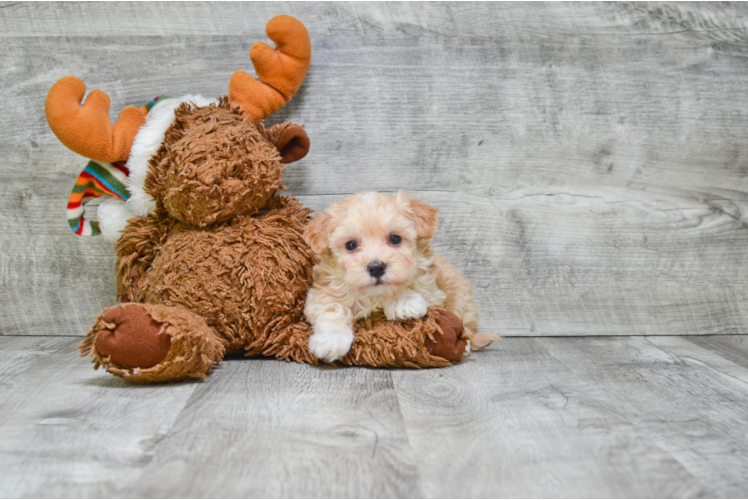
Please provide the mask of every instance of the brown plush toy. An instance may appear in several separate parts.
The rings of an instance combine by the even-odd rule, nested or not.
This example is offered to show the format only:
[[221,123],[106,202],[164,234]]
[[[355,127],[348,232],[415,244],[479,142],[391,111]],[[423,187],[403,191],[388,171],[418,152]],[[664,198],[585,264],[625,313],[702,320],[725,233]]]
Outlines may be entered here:
[[[78,179],[68,206],[69,224],[78,235],[102,234],[115,242],[117,257],[117,293],[123,303],[103,310],[79,349],[83,355],[91,355],[96,366],[136,382],[173,381],[188,378],[202,378],[228,353],[236,351],[308,363],[318,363],[306,347],[311,330],[302,317],[306,294],[312,279],[314,256],[302,235],[311,213],[295,197],[281,196],[283,165],[304,158],[311,142],[302,127],[287,122],[266,129],[262,121],[285,104],[301,86],[310,63],[311,45],[305,26],[290,16],[277,16],[267,24],[267,34],[276,44],[276,50],[258,41],[249,52],[260,80],[238,71],[231,77],[228,96],[212,99],[194,95],[175,99],[158,98],[142,109],[126,107],[115,124],[109,123],[109,97],[95,89],[81,106],[85,90],[82,80],[65,76],[52,87],[46,101],[46,116],[53,131],[65,146],[92,160]],[[443,309],[433,307],[423,319],[389,323],[380,314],[358,322],[356,341],[342,364],[391,367],[443,366],[461,358],[466,344],[459,319]],[[98,221],[85,220],[83,204],[101,194],[113,196],[98,206]]]

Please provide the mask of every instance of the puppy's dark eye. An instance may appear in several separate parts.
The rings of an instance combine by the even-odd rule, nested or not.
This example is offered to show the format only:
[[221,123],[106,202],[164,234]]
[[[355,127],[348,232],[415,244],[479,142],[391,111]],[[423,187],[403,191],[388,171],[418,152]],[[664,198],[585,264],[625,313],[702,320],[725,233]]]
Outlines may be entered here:
[[357,248],[357,244],[355,241],[351,240],[352,241],[348,241],[345,246],[348,251],[353,251]]
[[389,242],[393,245],[397,245],[401,243],[401,237],[398,235],[391,235],[389,238]]

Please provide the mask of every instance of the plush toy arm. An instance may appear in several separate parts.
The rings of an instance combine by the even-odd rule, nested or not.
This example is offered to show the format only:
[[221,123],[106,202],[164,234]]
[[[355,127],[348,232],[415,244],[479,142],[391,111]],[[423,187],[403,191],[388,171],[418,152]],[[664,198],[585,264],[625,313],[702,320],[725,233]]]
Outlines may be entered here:
[[123,301],[133,301],[138,302],[142,300],[140,291],[142,279],[158,253],[158,250],[175,222],[149,215],[145,217],[136,217],[131,219],[114,247],[117,254],[117,295]]
[[[342,365],[400,368],[404,367],[415,368],[438,367],[448,366],[453,362],[461,360],[466,353],[467,339],[461,320],[442,307],[432,306],[425,317],[410,320],[392,321],[387,320],[383,313],[378,311],[367,318],[357,320],[354,325],[356,336],[347,355],[335,362]],[[321,361],[310,351],[308,343],[313,332],[309,323],[303,321],[286,327],[275,339],[272,345],[265,349],[262,353],[284,360],[315,364]]]

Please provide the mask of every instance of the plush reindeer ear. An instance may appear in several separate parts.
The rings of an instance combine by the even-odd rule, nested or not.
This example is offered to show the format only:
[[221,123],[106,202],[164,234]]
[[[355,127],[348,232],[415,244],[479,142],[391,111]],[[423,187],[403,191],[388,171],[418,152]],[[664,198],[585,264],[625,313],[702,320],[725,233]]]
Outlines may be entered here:
[[310,147],[310,140],[303,128],[297,125],[291,125],[282,132],[275,146],[281,154],[281,163],[291,163],[299,160],[306,156]]
[[288,122],[271,126],[266,132],[269,140],[274,145],[281,155],[281,163],[290,163],[301,159],[308,153],[310,145],[310,140],[303,128],[301,126]]
[[304,238],[315,254],[320,255],[324,253],[329,248],[329,229],[330,215],[323,213],[321,213],[307,225],[304,231]]
[[397,192],[397,201],[406,203],[412,211],[412,217],[416,232],[418,237],[426,239],[433,237],[438,227],[438,216],[439,210],[432,206],[422,203],[421,200],[413,199],[404,192]]

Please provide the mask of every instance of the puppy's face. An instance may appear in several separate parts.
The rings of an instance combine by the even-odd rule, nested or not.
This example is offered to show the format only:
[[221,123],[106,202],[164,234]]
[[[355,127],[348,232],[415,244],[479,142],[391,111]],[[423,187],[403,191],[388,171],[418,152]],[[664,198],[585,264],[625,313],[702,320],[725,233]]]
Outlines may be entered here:
[[431,238],[436,230],[438,223],[438,210],[411,198],[400,191],[394,199],[386,194],[371,192],[362,192],[332,205],[308,225],[305,232],[305,237],[315,253],[321,255],[329,252],[336,266],[343,270],[345,283],[362,293],[370,295],[379,295],[409,284],[417,269],[416,259],[418,239]]

